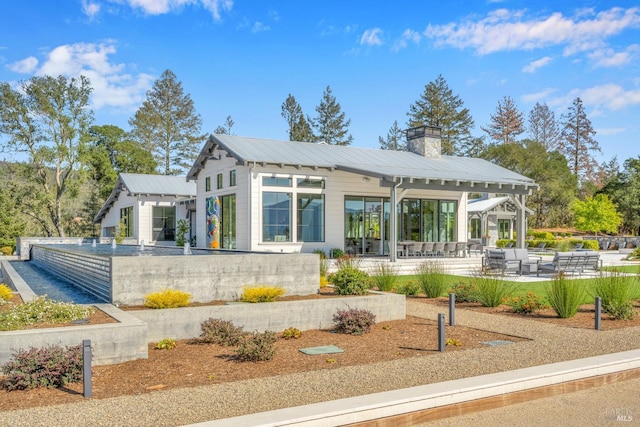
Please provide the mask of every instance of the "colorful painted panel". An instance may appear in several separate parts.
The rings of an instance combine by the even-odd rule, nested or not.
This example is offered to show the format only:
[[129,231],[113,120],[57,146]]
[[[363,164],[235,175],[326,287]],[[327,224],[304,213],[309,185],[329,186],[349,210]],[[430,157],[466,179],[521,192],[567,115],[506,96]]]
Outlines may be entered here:
[[216,249],[220,247],[220,220],[221,212],[220,201],[218,197],[213,196],[206,199],[206,211],[207,233],[207,247]]

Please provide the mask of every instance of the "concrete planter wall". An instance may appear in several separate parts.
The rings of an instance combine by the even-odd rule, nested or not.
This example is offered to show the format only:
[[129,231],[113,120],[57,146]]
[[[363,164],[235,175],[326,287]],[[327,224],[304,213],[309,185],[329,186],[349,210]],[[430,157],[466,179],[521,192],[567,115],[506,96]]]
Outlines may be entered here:
[[201,256],[170,256],[146,257],[141,261],[140,257],[112,257],[111,275],[112,297],[113,304],[130,305],[139,305],[143,303],[145,295],[166,288],[178,289],[190,293],[192,302],[206,302],[216,300],[233,300],[239,298],[243,286],[282,286],[288,295],[308,295],[317,292],[320,281],[319,255],[313,254],[289,254],[235,253],[221,255]]
[[81,344],[86,339],[90,339],[92,344],[93,360],[94,365],[101,365],[121,363],[129,360],[144,359],[148,358],[147,333],[147,325],[139,319],[108,304],[97,304],[96,307],[116,319],[119,323],[39,329],[8,331],[0,332],[0,364],[6,363],[13,355],[14,350],[45,347],[49,345],[71,346]]
[[200,324],[211,317],[231,321],[237,326],[242,326],[246,332],[270,330],[278,333],[289,327],[295,327],[301,330],[324,329],[332,327],[333,323],[332,318],[338,309],[366,309],[376,314],[376,322],[404,319],[406,312],[406,301],[404,295],[373,292],[370,296],[333,298],[276,302],[270,303],[237,303],[226,305],[195,307],[172,309],[127,311],[131,315],[136,317],[148,325],[148,341],[155,342],[165,338],[182,339],[198,337],[201,333]]
[[0,332],[0,364],[7,362],[12,356],[13,350],[52,345],[70,346],[80,344],[86,339],[92,340],[94,365],[114,364],[148,357],[148,343],[155,343],[165,338],[182,339],[198,337],[201,332],[200,325],[205,319],[216,318],[232,321],[236,326],[242,326],[246,332],[271,330],[278,333],[291,326],[303,330],[330,328],[333,323],[332,318],[338,309],[356,308],[369,310],[376,315],[376,322],[404,319],[406,310],[405,296],[373,292],[370,296],[356,297],[345,297],[252,304],[243,303],[215,306],[189,307],[174,309],[123,311],[109,304],[95,304],[98,308],[116,319],[120,323]]

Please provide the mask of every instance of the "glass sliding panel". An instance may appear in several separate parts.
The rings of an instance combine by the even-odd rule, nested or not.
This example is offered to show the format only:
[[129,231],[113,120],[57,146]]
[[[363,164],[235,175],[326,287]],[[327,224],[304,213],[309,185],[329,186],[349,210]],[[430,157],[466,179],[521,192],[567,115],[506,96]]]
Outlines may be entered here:
[[402,241],[420,241],[420,200],[410,199],[406,199],[401,202],[402,210],[401,220],[402,226],[401,233],[399,239]]
[[297,240],[300,242],[324,242],[324,194],[297,194]]
[[475,239],[480,239],[481,237],[482,230],[481,229],[481,219],[476,217],[470,219],[469,225],[470,231],[470,238]]
[[456,201],[440,201],[440,241],[444,242],[457,240],[456,231]]
[[498,238],[501,239],[511,239],[511,228],[510,230],[511,221],[508,219],[498,219]]
[[153,207],[152,232],[152,238],[156,241],[175,241],[175,207],[164,207]]
[[122,208],[120,210],[120,219],[124,226],[125,237],[134,237],[133,214],[133,208],[131,205],[130,207]]
[[263,201],[262,202],[263,216],[262,220],[263,224],[263,235],[262,237],[264,242],[287,242],[291,241],[291,193],[269,192],[262,192]]
[[433,242],[438,241],[438,200],[422,200],[422,241]]
[[345,239],[345,252],[352,255],[361,254],[363,250],[364,228],[364,201],[362,197],[353,197],[347,196],[345,199],[344,219]]
[[382,217],[382,200],[378,198],[365,198],[365,240],[364,251],[366,254],[377,255],[382,253]]
[[221,197],[221,206],[222,216],[221,220],[222,236],[222,247],[229,249],[236,249],[236,194]]

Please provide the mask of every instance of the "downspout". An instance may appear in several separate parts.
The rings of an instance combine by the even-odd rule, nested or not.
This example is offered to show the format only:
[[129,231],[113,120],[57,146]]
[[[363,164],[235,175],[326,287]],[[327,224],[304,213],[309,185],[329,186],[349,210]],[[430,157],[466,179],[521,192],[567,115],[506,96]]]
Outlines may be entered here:
[[[256,250],[253,248],[252,231],[252,203],[251,205],[252,197],[252,190],[253,174],[256,164],[255,160],[251,165],[249,169],[248,186],[248,191],[247,195],[248,199],[247,201],[248,205],[248,211],[247,220],[248,224],[247,228],[248,250],[252,251]],[[238,239],[236,234],[236,251],[238,248]],[[237,201],[236,203],[236,210],[237,208]]]
[[403,184],[403,177],[400,177],[400,182],[392,187],[391,194],[390,193],[391,201],[391,207],[392,211],[390,214],[390,225],[389,248],[389,256],[390,262],[397,262],[397,225],[396,227],[397,219],[397,201],[396,203],[397,195],[397,190],[399,186]]

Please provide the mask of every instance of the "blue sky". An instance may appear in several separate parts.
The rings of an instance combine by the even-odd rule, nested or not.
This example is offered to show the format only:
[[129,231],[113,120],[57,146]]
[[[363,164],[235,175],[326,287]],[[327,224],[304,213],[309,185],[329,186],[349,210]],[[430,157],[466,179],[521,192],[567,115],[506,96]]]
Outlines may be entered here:
[[235,135],[287,139],[287,124],[281,116],[281,105],[288,95],[293,94],[306,113],[312,117],[325,89],[329,85],[348,118],[354,146],[378,148],[378,136],[385,136],[395,119],[405,128],[409,106],[421,96],[426,85],[441,73],[454,93],[461,98],[475,120],[474,136],[481,136],[502,97],[511,96],[526,116],[536,102],[547,103],[559,119],[575,97],[581,97],[603,152],[595,157],[606,162],[616,155],[620,161],[640,155],[640,9],[635,1],[492,1],[450,0],[446,2],[416,1],[312,1],[172,0],[29,0],[0,2],[0,81],[16,83],[36,75],[88,75],[95,89],[92,98],[96,124],[113,124],[129,130],[128,121],[143,101],[154,80],[167,68],[175,72],[203,120],[203,132],[211,132],[231,114],[235,124],[232,130]]

